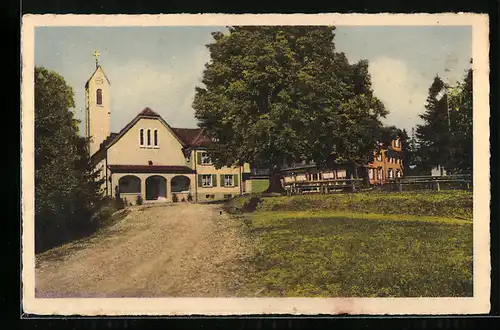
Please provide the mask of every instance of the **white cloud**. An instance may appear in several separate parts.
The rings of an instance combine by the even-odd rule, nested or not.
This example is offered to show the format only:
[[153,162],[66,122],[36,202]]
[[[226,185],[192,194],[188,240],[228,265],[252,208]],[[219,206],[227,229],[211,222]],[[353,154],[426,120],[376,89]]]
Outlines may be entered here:
[[408,133],[411,133],[411,128],[420,122],[419,114],[423,113],[429,87],[432,82],[429,78],[411,68],[403,61],[388,57],[379,57],[370,62],[369,70],[371,75],[373,88],[376,96],[383,101],[386,107],[390,112],[384,122],[387,124],[407,129]]
[[[146,61],[132,61],[124,62],[110,61],[102,66],[111,83],[111,132],[118,132],[144,108],[149,107],[158,113],[171,125],[175,127],[196,127],[196,121],[194,117],[194,111],[191,107],[195,86],[199,84],[204,66],[210,57],[206,48],[200,47],[190,52],[185,58],[170,58],[163,63],[153,63]],[[84,86],[85,81],[79,83],[75,86],[83,86],[76,91],[77,105],[77,116],[83,120],[83,114],[80,109],[83,105]],[[92,72],[85,68],[85,74],[78,74],[75,76],[88,78]]]
[[115,131],[120,129],[147,105],[158,113],[170,124],[180,127],[195,127],[194,111],[191,107],[191,101],[194,94],[194,88],[201,76],[204,66],[208,59],[208,53],[205,48],[197,48],[184,58],[171,58],[167,63],[152,64],[140,61],[123,63],[121,67],[117,66],[107,72],[112,80],[112,127]]

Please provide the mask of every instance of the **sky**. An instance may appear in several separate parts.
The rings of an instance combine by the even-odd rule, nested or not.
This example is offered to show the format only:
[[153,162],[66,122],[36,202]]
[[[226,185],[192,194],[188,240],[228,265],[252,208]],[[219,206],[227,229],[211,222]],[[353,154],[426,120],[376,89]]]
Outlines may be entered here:
[[[80,131],[84,133],[84,85],[95,69],[94,49],[100,53],[99,62],[111,83],[111,132],[118,132],[144,108],[148,106],[158,113],[173,127],[193,128],[197,126],[194,111],[191,106],[196,86],[200,86],[204,66],[209,60],[209,52],[205,45],[213,41],[211,31],[226,31],[224,27],[171,27],[37,27],[35,33],[35,64],[57,72],[64,77],[75,93],[75,116],[81,120]],[[421,123],[418,115],[423,112],[429,86],[437,74],[451,84],[462,79],[472,54],[472,27],[465,26],[337,26],[334,39],[336,51],[346,53],[350,63],[367,58],[375,95],[382,100],[390,113],[382,122],[404,128],[410,133],[412,128]]]

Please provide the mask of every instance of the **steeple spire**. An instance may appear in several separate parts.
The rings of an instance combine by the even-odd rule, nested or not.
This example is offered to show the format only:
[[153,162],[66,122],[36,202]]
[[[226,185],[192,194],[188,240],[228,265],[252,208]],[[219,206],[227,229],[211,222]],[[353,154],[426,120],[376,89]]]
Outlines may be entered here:
[[99,66],[98,59],[100,55],[100,53],[96,50],[95,49],[93,55],[95,58],[96,66],[96,70]]

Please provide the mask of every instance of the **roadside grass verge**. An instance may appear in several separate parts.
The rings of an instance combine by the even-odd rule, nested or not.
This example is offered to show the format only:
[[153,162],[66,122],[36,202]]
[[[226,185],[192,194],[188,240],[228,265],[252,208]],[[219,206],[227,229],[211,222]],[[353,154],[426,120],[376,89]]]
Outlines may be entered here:
[[254,252],[248,262],[251,267],[247,267],[247,281],[242,290],[245,296],[300,297],[441,297],[472,296],[472,222],[447,218],[364,214],[352,214],[328,212],[257,212],[252,214],[240,215],[245,221],[247,234],[253,243]]

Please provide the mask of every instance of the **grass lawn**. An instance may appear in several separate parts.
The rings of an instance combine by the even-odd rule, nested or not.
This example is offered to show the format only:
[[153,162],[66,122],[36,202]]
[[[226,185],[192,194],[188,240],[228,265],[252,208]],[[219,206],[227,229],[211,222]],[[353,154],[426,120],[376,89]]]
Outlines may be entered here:
[[[298,297],[469,297],[473,295],[472,266],[473,244],[472,218],[469,212],[463,212],[463,208],[471,204],[472,196],[448,193],[431,195],[415,193],[411,196],[407,194],[316,196],[305,196],[261,198],[254,212],[240,211],[249,199],[229,202],[236,218],[245,223],[245,232],[253,247],[252,256],[248,261],[247,282],[242,290],[248,296]],[[398,206],[390,206],[390,200]],[[423,206],[419,211],[417,202]]]
[[255,179],[257,180],[252,180],[252,193],[260,193],[266,190],[269,186],[269,180],[265,179]]
[[472,223],[468,221],[419,217],[397,219],[393,216],[357,214],[331,213],[312,214],[293,212],[282,213],[272,212],[258,212],[247,217],[248,234],[254,242],[255,254],[250,261],[252,265],[246,289],[249,294],[259,292],[259,296],[290,297],[294,296],[347,297],[437,297],[472,296]]

